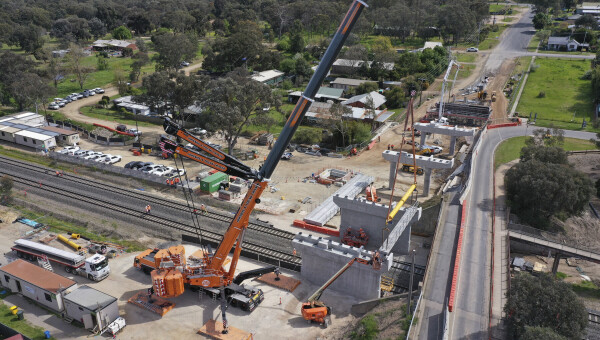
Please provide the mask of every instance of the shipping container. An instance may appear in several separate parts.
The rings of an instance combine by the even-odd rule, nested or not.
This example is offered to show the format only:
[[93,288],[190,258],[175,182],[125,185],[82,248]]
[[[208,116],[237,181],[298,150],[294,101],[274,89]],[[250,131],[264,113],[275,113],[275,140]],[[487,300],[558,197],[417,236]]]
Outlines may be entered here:
[[202,191],[212,193],[217,192],[220,188],[220,183],[224,182],[228,182],[229,178],[227,174],[220,172],[216,173],[204,178],[200,182],[200,186]]

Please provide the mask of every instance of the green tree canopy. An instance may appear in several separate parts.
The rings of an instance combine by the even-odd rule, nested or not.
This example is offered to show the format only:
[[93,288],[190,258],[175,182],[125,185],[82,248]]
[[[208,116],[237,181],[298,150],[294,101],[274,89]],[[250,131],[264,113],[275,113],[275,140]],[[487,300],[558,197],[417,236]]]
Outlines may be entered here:
[[537,160],[543,163],[564,164],[568,164],[567,154],[562,148],[558,147],[550,147],[535,145],[530,146],[522,147],[521,151],[520,162],[526,162],[532,160]]
[[539,327],[525,326],[525,330],[520,340],[538,340],[542,339],[547,340],[567,340],[567,338],[563,336],[558,334],[548,327]]
[[132,37],[131,31],[126,27],[122,25],[113,30],[112,32],[113,38],[122,40],[127,39],[131,39]]
[[[519,339],[526,334],[549,334],[543,330],[530,330],[526,332],[526,326],[546,327],[567,338],[580,338],[587,324],[587,312],[583,303],[572,290],[569,284],[559,281],[549,274],[545,273],[535,276],[528,273],[521,273],[512,279],[507,301],[504,310],[507,316],[509,331],[513,337]],[[542,337],[534,339],[555,339]]]

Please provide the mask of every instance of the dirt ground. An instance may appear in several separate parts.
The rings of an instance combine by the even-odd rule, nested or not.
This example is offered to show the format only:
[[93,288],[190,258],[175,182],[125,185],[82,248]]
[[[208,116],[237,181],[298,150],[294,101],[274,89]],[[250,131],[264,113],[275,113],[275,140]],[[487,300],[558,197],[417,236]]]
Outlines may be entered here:
[[[214,301],[208,297],[188,290],[182,295],[170,300],[176,304],[175,308],[162,317],[127,303],[127,299],[140,290],[150,287],[150,278],[132,266],[136,253],[124,253],[110,260],[111,276],[100,282],[92,282],[82,277],[74,277],[65,273],[62,267],[54,265],[55,272],[73,279],[81,285],[85,284],[118,298],[120,314],[126,319],[127,325],[122,332],[118,334],[117,339],[205,339],[195,333],[209,319],[215,318],[220,321],[219,301]],[[354,317],[350,315],[350,307],[356,300],[347,296],[342,296],[332,291],[326,291],[322,299],[333,307],[333,326],[326,330],[316,325],[307,324],[300,315],[300,304],[319,287],[305,281],[292,293],[268,286],[256,281],[245,282],[263,290],[266,298],[257,309],[250,314],[233,307],[228,309],[228,317],[230,325],[253,333],[255,339],[275,338],[280,339],[321,338],[338,329],[343,329]],[[50,331],[52,335],[58,339],[88,339],[91,334],[82,329],[66,323],[34,304],[29,303],[16,294],[5,299],[4,303],[11,305],[15,304],[24,310],[26,319],[31,323]],[[0,264],[6,264],[15,257],[10,251],[13,242],[31,228],[19,223],[11,223],[19,214],[9,208],[0,206],[0,230],[5,237],[0,238],[0,250],[4,255],[0,260]],[[259,268],[262,264],[242,258],[237,265],[238,272]],[[299,279],[299,273],[283,270],[283,274]],[[188,255],[198,248],[185,244]],[[50,245],[67,249],[61,244],[54,241]]]

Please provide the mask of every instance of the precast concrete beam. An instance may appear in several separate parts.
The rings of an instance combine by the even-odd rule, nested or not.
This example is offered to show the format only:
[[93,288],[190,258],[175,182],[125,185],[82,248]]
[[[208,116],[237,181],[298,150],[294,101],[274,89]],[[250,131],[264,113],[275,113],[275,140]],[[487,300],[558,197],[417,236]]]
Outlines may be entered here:
[[[354,258],[359,258],[367,261],[371,261],[374,253],[361,248],[357,248],[299,232],[292,241],[293,247],[301,252],[302,259],[301,276],[317,285],[322,285],[345,265]],[[393,253],[381,252],[380,256],[382,264],[380,269],[376,269],[371,265],[356,262],[339,277],[329,288],[355,297],[361,301],[380,297],[381,275],[386,273],[391,269],[393,258]]]
[[[386,224],[389,209],[388,205],[368,201],[363,198],[350,198],[337,195],[333,197],[334,203],[340,207],[341,216],[340,227],[341,238],[348,227],[357,230],[362,227],[369,237],[367,247],[371,249],[377,249],[383,244],[389,234],[392,232],[393,226],[397,225],[404,216],[409,206],[402,207],[390,223]],[[398,241],[394,244],[391,244],[391,251],[399,255],[408,254],[409,250],[410,232],[410,227],[405,229]],[[409,225],[415,223],[421,218],[422,208],[418,207],[416,213],[410,217]]]
[[[448,169],[453,167],[453,159],[449,160],[442,159],[431,156],[424,156],[416,155],[416,165],[423,168],[438,169]],[[388,150],[384,150],[383,155],[384,159],[390,162],[394,163],[398,162],[399,157],[402,164],[413,164],[413,158],[412,154],[405,152],[400,152]]]
[[459,128],[455,126],[449,126],[434,122],[429,123],[414,123],[414,129],[422,132],[436,134],[440,134],[457,137],[462,136],[473,136],[476,129]]
[[[403,215],[399,221],[395,225],[380,249],[386,253],[391,252],[394,246],[402,236],[411,223],[411,222],[417,214],[420,215],[420,208],[413,206],[409,206],[405,211]],[[407,233],[408,237],[408,245],[410,242],[410,233],[411,232]]]

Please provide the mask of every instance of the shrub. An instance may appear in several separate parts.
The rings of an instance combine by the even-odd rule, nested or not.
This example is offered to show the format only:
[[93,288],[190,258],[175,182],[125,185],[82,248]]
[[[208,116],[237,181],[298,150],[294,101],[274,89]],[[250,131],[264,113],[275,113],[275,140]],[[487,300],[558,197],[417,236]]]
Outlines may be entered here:
[[299,127],[292,140],[296,143],[305,144],[319,144],[322,140],[322,135],[321,131],[317,129],[313,129],[305,127]]
[[537,96],[537,98],[545,98],[546,94],[545,95],[545,91],[540,91]]

